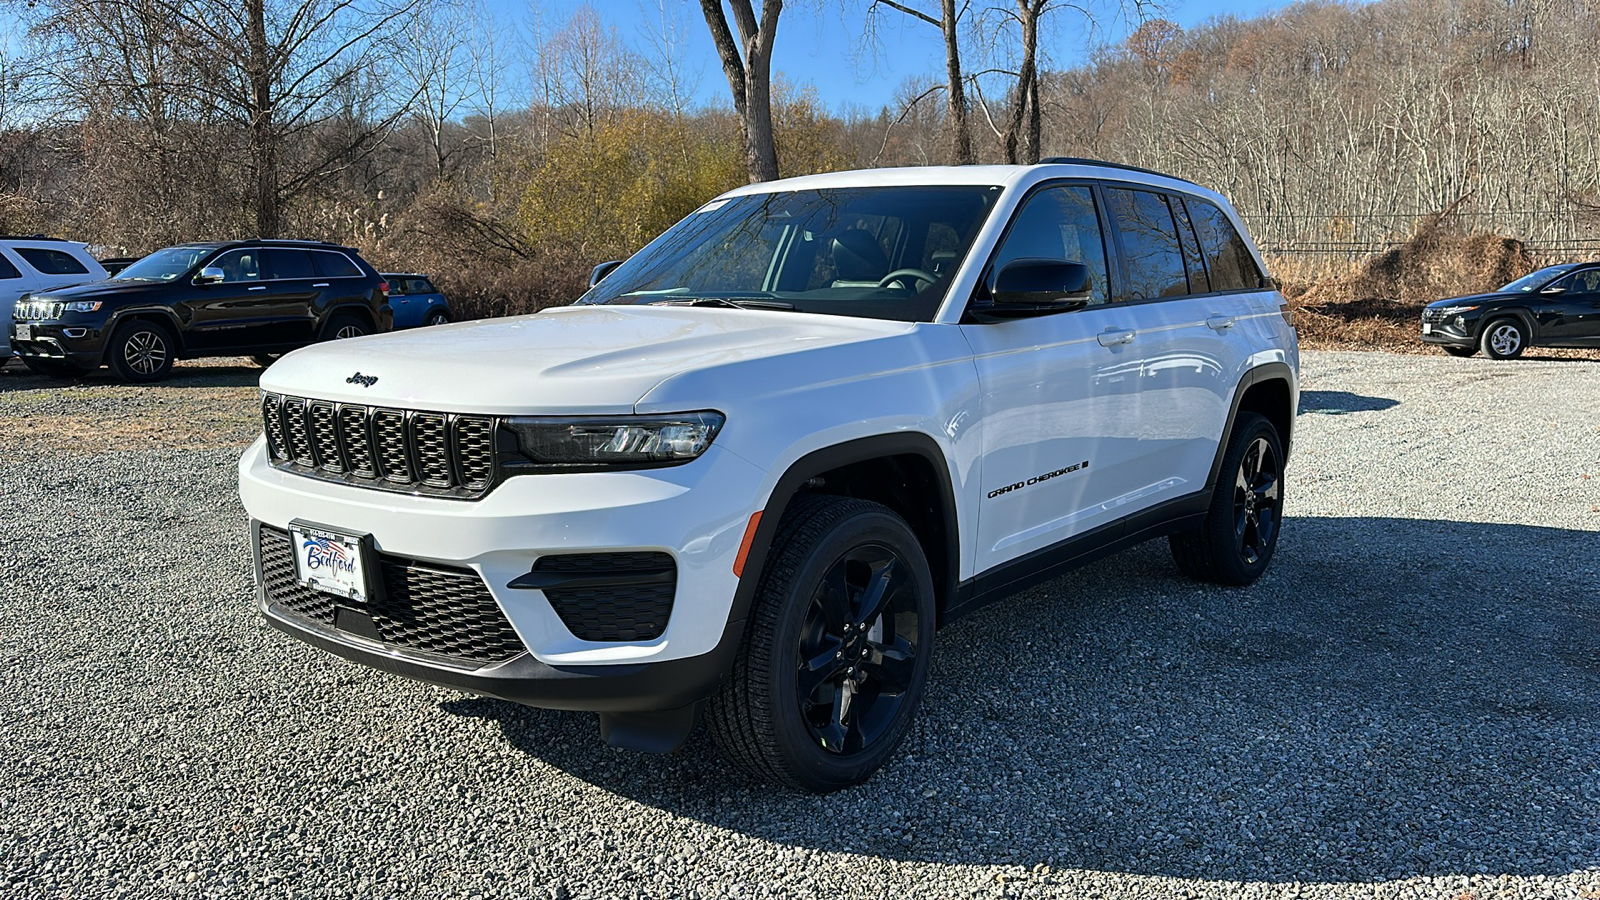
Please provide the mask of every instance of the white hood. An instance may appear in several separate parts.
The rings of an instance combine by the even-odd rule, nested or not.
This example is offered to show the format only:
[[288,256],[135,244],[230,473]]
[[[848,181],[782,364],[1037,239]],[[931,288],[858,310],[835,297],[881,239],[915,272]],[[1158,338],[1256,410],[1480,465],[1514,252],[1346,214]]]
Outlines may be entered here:
[[[775,311],[643,306],[584,306],[549,309],[536,315],[458,323],[319,344],[293,352],[271,366],[260,379],[263,390],[330,400],[418,409],[487,414],[587,414],[628,413],[651,388],[674,375],[720,365],[899,334],[913,327],[908,323]],[[354,377],[377,380],[365,387]]]

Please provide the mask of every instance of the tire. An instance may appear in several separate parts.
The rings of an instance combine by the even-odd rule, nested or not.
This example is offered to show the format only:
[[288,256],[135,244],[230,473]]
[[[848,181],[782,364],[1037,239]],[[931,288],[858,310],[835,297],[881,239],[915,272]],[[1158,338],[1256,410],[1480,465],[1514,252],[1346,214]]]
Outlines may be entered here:
[[424,326],[435,326],[449,323],[451,319],[448,313],[442,309],[435,309],[429,313],[424,322]]
[[322,337],[323,341],[356,337],[371,334],[372,330],[363,319],[352,314],[343,313],[334,315],[323,328]]
[[255,354],[250,357],[251,361],[262,368],[268,368],[281,357],[281,354],[273,353],[269,354]]
[[1476,347],[1441,346],[1442,350],[1449,355],[1460,358],[1466,358],[1474,356],[1478,351]]
[[[926,686],[933,644],[935,609],[932,579],[924,553],[907,523],[886,507],[862,500],[809,495],[794,502],[779,524],[731,674],[707,703],[706,723],[726,758],[749,773],[795,789],[823,793],[862,783],[884,764],[904,738]],[[886,590],[874,593],[869,588],[880,574]],[[876,597],[883,614],[873,615],[869,606]],[[809,694],[800,686],[803,679],[814,684]]]
[[120,380],[137,383],[159,381],[170,374],[176,355],[176,342],[168,328],[157,322],[137,319],[121,323],[113,333],[106,350],[106,363]]
[[1515,359],[1520,356],[1527,347],[1529,339],[1528,330],[1519,319],[1511,318],[1501,318],[1493,320],[1486,324],[1480,338],[1480,348],[1490,359],[1503,360]]
[[1169,547],[1180,572],[1196,580],[1239,587],[1254,582],[1269,565],[1282,527],[1283,457],[1280,438],[1272,424],[1260,414],[1244,413],[1239,416],[1229,440],[1218,479],[1205,520],[1199,528],[1169,536]]
[[23,356],[20,358],[24,366],[35,374],[53,378],[78,378],[87,374],[87,370],[64,360],[41,359]]

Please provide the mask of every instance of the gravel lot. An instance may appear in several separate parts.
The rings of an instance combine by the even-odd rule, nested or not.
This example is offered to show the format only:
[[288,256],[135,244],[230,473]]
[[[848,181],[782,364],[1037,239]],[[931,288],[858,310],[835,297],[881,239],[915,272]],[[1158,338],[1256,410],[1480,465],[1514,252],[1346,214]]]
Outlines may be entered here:
[[703,734],[672,758],[607,750],[590,715],[532,710],[406,682],[337,660],[266,629],[256,613],[233,463],[250,434],[255,369],[243,364],[187,365],[170,384],[141,390],[98,381],[60,388],[7,367],[0,381],[0,896],[613,897],[719,896],[1422,897],[1600,897],[1600,362],[1550,359],[1502,363],[1431,356],[1309,352],[1286,531],[1272,571],[1252,590],[1202,589],[1179,578],[1160,544],[1134,548],[941,631],[930,695],[902,756],[867,786],[822,799],[781,793],[728,772]]

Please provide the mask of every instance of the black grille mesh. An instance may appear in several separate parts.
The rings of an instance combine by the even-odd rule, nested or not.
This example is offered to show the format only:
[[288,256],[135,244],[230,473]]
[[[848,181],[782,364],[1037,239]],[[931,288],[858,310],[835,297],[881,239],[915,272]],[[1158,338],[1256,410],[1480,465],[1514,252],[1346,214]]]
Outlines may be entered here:
[[398,410],[266,394],[261,402],[263,425],[274,466],[372,487],[440,493],[448,496],[477,495],[488,489],[495,480],[495,420],[488,417]]
[[643,585],[599,585],[545,590],[545,596],[568,629],[581,640],[599,642],[646,641],[661,637],[671,613],[675,594],[675,565],[670,555],[658,552],[619,552],[615,553],[572,554],[541,557],[532,568],[535,573],[602,575],[608,573],[624,574],[645,571],[672,571],[672,579],[664,583]]
[[[376,556],[383,591],[357,610],[370,617],[380,641],[399,648],[441,656],[464,663],[487,664],[508,660],[525,649],[480,577],[472,570],[418,561],[379,552]],[[289,534],[265,524],[260,527],[261,577],[269,604],[282,613],[325,628],[332,628],[338,605],[351,602],[298,584]]]

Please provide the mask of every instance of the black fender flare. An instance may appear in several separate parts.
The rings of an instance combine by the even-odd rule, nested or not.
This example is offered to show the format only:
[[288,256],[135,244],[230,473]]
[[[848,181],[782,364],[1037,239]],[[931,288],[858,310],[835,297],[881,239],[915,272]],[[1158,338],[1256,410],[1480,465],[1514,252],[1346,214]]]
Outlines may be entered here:
[[[1261,383],[1276,380],[1283,381],[1290,390],[1292,407],[1287,412],[1292,423],[1298,413],[1294,399],[1295,373],[1286,363],[1274,361],[1258,365],[1249,369],[1242,375],[1233,395],[1224,428],[1221,434],[1205,487],[1207,493],[1214,489],[1220,474],[1229,439],[1232,434],[1242,401],[1249,389]],[[1292,434],[1280,435],[1286,464],[1290,455]]]
[[163,306],[140,306],[134,307],[120,308],[112,312],[104,326],[104,346],[101,359],[110,351],[109,343],[111,336],[122,322],[129,319],[146,318],[159,319],[167,324],[176,343],[179,357],[186,353],[185,331],[182,321],[171,308]]
[[784,511],[809,480],[823,473],[843,466],[887,457],[913,455],[924,458],[935,471],[935,487],[944,516],[945,571],[940,593],[948,601],[954,597],[960,570],[960,545],[958,510],[949,467],[942,449],[931,436],[918,432],[902,432],[855,439],[809,452],[794,462],[777,481],[765,504],[740,576],[723,634],[713,653],[720,654],[719,669],[725,674],[730,670],[761,580],[767,557]]
[[1474,342],[1479,343],[1488,324],[1498,319],[1510,317],[1517,319],[1528,333],[1530,346],[1537,340],[1539,335],[1537,319],[1529,309],[1522,307],[1510,307],[1490,310],[1484,313],[1479,319],[1473,333]]

